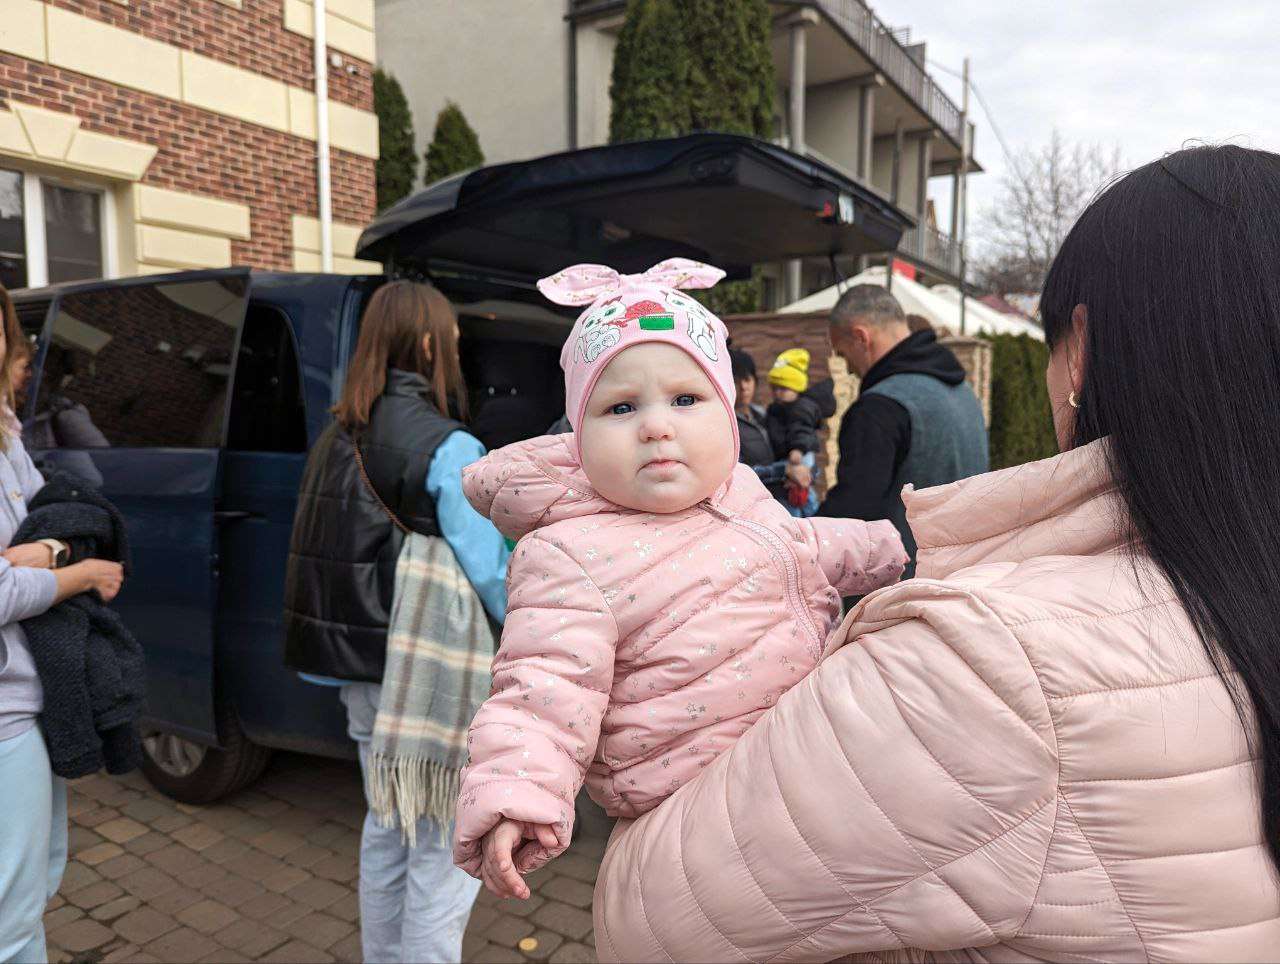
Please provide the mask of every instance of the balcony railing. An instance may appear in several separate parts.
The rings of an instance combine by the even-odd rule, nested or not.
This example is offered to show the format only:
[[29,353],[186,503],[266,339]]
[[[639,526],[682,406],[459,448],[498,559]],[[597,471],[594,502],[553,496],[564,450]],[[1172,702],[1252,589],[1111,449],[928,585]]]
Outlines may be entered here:
[[[962,144],[962,128],[959,109],[932,79],[920,63],[913,59],[897,36],[860,0],[809,0],[812,4],[825,13],[855,46],[859,47],[879,71],[883,73],[923,110],[925,114],[957,144]],[[624,0],[573,0],[570,17],[620,10],[626,6]]]
[[912,257],[917,260],[936,267],[958,277],[960,273],[960,246],[953,237],[925,225],[905,230],[898,246],[899,253]]
[[961,112],[899,41],[888,27],[860,0],[817,0],[816,5],[865,53],[875,66],[900,88],[957,144],[962,143]]

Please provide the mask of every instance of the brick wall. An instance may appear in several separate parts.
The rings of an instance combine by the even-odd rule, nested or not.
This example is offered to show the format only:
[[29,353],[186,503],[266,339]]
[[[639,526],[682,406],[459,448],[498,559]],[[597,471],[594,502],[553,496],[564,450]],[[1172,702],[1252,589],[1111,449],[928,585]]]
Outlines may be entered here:
[[[772,400],[771,390],[766,374],[781,351],[793,348],[804,348],[810,352],[809,376],[811,384],[832,376],[829,362],[832,352],[829,339],[826,316],[767,315],[725,319],[733,348],[748,352],[755,362],[758,374],[755,403],[767,406]],[[820,436],[822,442],[817,461],[820,470],[825,470],[831,459],[828,455],[830,430],[825,428]],[[819,471],[819,492],[825,493],[825,471]]]
[[[142,183],[248,204],[251,209],[251,239],[232,243],[233,263],[286,270],[292,267],[292,214],[317,214],[314,142],[44,64],[0,53],[0,92],[19,101],[78,116],[84,129],[155,144],[159,149]],[[373,217],[375,205],[375,161],[336,149],[332,153],[334,219],[362,225]],[[197,0],[201,6],[222,7],[211,0]]]
[[[126,6],[111,0],[44,0],[51,5],[151,38],[306,89],[313,89],[313,47],[311,39],[285,29],[282,18],[283,0],[243,0],[240,10],[212,0],[131,0]],[[371,79],[368,66],[360,64],[360,75],[349,75],[344,69],[329,67],[330,98],[363,109],[372,109]],[[354,59],[344,54],[345,62]]]

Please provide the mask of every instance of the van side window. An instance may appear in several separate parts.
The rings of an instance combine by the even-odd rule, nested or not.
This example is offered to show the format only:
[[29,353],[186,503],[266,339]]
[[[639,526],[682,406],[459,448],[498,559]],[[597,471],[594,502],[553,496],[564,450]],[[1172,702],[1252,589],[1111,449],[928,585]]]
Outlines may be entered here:
[[276,308],[251,303],[247,312],[236,366],[228,428],[227,449],[241,451],[306,452],[305,411],[297,351],[289,320],[285,314]]
[[245,283],[240,277],[170,283],[134,284],[70,293],[59,298],[40,379],[34,417],[23,430],[30,446],[37,448],[163,447],[168,448],[218,448],[221,444],[231,360],[244,309]]

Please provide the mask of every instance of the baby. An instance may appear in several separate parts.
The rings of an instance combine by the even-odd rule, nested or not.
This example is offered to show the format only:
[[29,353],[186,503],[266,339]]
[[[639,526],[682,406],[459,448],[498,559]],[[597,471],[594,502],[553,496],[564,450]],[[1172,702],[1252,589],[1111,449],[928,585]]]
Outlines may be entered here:
[[457,811],[454,861],[501,896],[528,897],[522,876],[561,853],[570,843],[575,797],[585,777],[590,796],[613,816],[634,818],[655,807],[727,749],[823,657],[844,596],[864,594],[899,579],[907,557],[891,522],[791,518],[747,466],[739,465],[733,382],[723,322],[677,288],[711,288],[724,272],[686,259],[670,259],[637,276],[622,276],[601,265],[579,265],[538,282],[543,294],[559,304],[586,305],[562,351],[567,412],[575,433],[514,443],[466,469],[463,488],[472,504],[508,537],[520,539],[508,568],[508,617],[493,668],[493,691],[471,725]]
[[[781,352],[767,376],[775,399],[766,412],[766,425],[776,452],[783,454],[791,464],[803,464],[813,470],[820,446],[819,434],[823,421],[835,415],[836,407],[832,381],[828,379],[811,386],[808,373],[810,358],[808,350],[797,348]],[[816,514],[819,505],[815,487],[802,487],[789,483],[786,491],[792,516],[808,517]]]

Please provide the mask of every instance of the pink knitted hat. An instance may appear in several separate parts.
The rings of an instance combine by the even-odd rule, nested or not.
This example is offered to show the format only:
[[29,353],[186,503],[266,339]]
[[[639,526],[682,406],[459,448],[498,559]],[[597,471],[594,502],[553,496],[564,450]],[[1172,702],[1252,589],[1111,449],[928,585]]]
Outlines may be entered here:
[[728,412],[736,451],[739,440],[734,412],[736,393],[727,347],[727,330],[721,320],[678,289],[710,288],[725,276],[723,270],[687,259],[675,258],[664,261],[640,275],[622,275],[605,265],[577,264],[538,281],[538,289],[550,300],[561,305],[589,305],[576,322],[560,356],[566,384],[566,414],[576,431],[597,379],[614,356],[632,345],[650,342],[671,344],[687,353],[709,376]]

